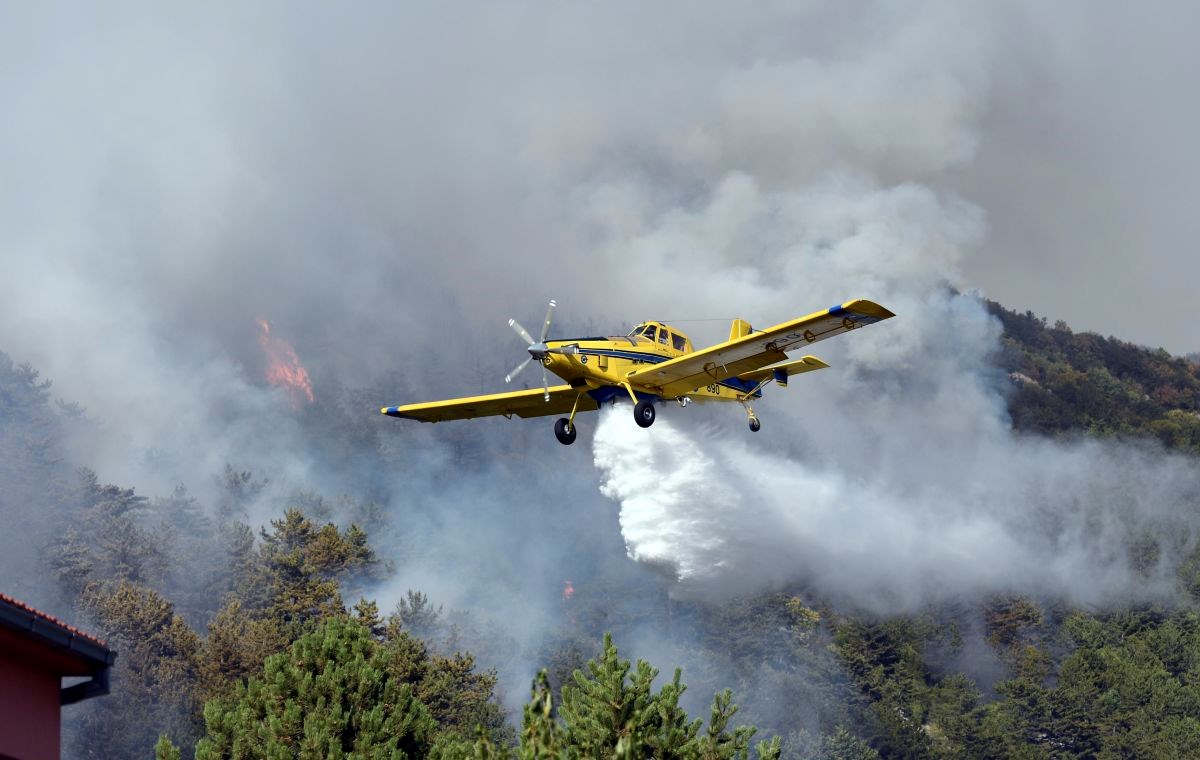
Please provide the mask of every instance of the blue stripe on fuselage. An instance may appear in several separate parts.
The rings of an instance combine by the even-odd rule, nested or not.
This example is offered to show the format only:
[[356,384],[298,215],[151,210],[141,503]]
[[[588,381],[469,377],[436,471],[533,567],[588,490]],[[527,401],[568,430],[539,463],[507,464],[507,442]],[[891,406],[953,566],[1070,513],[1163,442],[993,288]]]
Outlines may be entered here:
[[626,351],[611,349],[602,349],[584,348],[580,347],[577,353],[598,356],[607,356],[651,363],[660,363],[675,357],[669,357],[653,354],[634,351]]

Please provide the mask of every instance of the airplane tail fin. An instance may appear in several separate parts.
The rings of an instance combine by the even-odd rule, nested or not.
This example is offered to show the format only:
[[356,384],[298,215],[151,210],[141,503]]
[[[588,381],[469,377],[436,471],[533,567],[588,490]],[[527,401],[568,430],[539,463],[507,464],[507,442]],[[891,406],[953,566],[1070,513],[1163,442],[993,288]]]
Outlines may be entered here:
[[746,321],[739,318],[732,321],[729,337],[729,340],[732,341],[750,334],[753,331],[751,325]]

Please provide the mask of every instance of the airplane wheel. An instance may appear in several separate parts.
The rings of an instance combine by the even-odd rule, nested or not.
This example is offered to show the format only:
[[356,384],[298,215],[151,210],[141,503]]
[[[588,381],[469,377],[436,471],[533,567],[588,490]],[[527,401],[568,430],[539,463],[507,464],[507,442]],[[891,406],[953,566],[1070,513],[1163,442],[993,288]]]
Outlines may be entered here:
[[761,428],[761,423],[757,417],[751,417],[749,420],[749,427],[752,432],[758,432]]
[[648,428],[653,424],[656,414],[655,408],[652,402],[643,400],[638,402],[635,406],[634,411],[634,417],[637,424],[643,428]]
[[561,444],[566,445],[570,445],[575,442],[577,435],[577,430],[574,426],[570,424],[567,418],[561,418],[555,422],[554,430],[556,437]]

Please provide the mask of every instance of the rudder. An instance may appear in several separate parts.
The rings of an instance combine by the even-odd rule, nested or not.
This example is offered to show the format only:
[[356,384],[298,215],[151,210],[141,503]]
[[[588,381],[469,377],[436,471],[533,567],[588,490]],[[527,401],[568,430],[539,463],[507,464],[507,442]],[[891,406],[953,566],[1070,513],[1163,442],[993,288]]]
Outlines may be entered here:
[[739,318],[732,321],[729,337],[729,340],[732,341],[750,334],[753,330],[750,324],[744,320]]

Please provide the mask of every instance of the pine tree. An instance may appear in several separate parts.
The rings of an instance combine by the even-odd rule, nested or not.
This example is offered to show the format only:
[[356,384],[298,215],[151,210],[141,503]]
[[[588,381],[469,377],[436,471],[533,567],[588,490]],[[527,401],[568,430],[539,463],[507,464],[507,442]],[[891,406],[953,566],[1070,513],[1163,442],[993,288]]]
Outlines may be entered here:
[[164,591],[174,601],[177,612],[194,627],[201,628],[214,615],[221,604],[223,589],[219,583],[222,572],[216,551],[219,545],[216,539],[216,526],[183,485],[178,485],[170,496],[155,498],[151,507],[160,525],[158,529],[159,544],[170,558]]
[[[655,695],[650,691],[658,671],[640,659],[632,669],[629,661],[621,659],[610,635],[606,634],[600,658],[587,662],[587,672],[576,671],[573,676],[574,683],[563,688],[561,716],[565,730],[565,743],[570,750],[587,757],[610,757],[627,758],[651,756],[664,760],[672,758],[747,758],[755,728],[746,725],[729,731],[729,721],[737,711],[728,689],[715,696],[707,729],[701,734],[702,720],[690,721],[677,703],[686,688],[680,681],[681,672],[677,669],[672,680]],[[761,742],[757,748],[760,757],[774,760],[781,752],[777,737],[771,742]]]
[[355,604],[352,609],[354,616],[358,622],[368,628],[376,639],[382,639],[386,638],[386,628],[379,614],[378,605],[375,601],[361,598]]
[[564,687],[561,714],[568,731],[568,741],[586,755],[597,756],[615,753],[619,756],[630,751],[631,747],[645,742],[655,716],[650,686],[658,672],[644,661],[638,661],[636,672],[630,677],[631,662],[620,658],[610,636],[606,634],[600,658],[586,663],[587,672],[577,671],[573,676],[574,684]]
[[319,527],[297,510],[289,508],[281,519],[271,521],[271,530],[260,530],[261,545],[239,582],[239,595],[246,606],[276,620],[291,640],[296,638],[318,621],[343,612],[343,604],[338,582],[347,577],[362,578],[374,572],[378,562],[367,543],[365,534],[353,526],[343,534],[331,523]]
[[227,603],[208,624],[208,634],[201,651],[198,668],[199,680],[198,692],[200,701],[204,703],[227,695],[233,684],[260,671],[266,658],[285,649],[290,643],[274,619],[252,615],[235,599]]
[[146,756],[161,732],[190,743],[198,733],[199,706],[196,701],[197,659],[200,646],[200,639],[175,612],[172,604],[155,591],[124,581],[89,584],[80,600],[80,606],[118,654],[112,673],[112,693],[103,699],[89,700],[79,706],[73,720],[82,729],[73,735],[78,744],[71,749],[82,756],[84,749],[102,748],[106,755],[116,757]]
[[180,750],[170,739],[166,734],[161,734],[154,747],[155,755],[155,760],[180,760],[181,756]]
[[389,617],[389,626],[396,630],[403,629],[422,639],[428,640],[433,637],[437,630],[442,612],[442,605],[434,606],[426,595],[421,592],[410,589],[406,592],[406,596],[398,602],[394,612]]
[[115,580],[147,585],[155,584],[165,576],[166,556],[161,539],[140,525],[147,508],[147,498],[136,495],[133,489],[126,489],[113,485],[102,485],[93,471],[83,468],[79,473],[79,484],[69,506],[71,524],[79,526],[79,531],[69,530],[50,544],[48,553],[51,565],[63,589],[73,595],[78,595],[89,582]]
[[238,686],[233,699],[210,702],[204,710],[207,735],[196,745],[196,760],[215,760],[219,758],[386,758],[423,757],[432,749],[437,726],[426,708],[416,697],[412,685],[390,676],[385,656],[365,627],[346,618],[332,618],[295,642],[288,651],[267,658],[262,676]]
[[267,485],[267,480],[254,481],[251,471],[238,471],[227,463],[222,474],[214,478],[220,493],[217,504],[217,516],[223,523],[246,519],[250,506]]
[[[385,628],[381,650],[386,655],[389,672],[396,679],[413,685],[417,696],[427,707],[442,729],[467,740],[481,731],[491,738],[504,743],[512,737],[511,730],[505,723],[504,713],[494,699],[497,676],[494,670],[476,672],[473,655],[460,653],[447,657],[432,653],[422,640],[394,625]],[[360,613],[360,619],[370,619],[371,605]]]
[[576,746],[573,753],[567,749],[570,743],[565,730],[556,718],[552,693],[546,673],[542,670],[536,678],[532,688],[531,700],[524,708],[519,757],[523,760],[545,760],[562,757],[577,757],[581,754]]
[[226,694],[233,682],[260,670],[267,656],[280,651],[298,638],[314,629],[322,620],[345,615],[339,583],[348,575],[375,573],[378,563],[362,532],[352,527],[343,533],[330,523],[319,527],[296,509],[291,509],[260,532],[261,544],[256,548],[252,531],[241,523],[227,524],[223,529],[231,571],[215,583],[232,589],[225,604],[208,625],[209,633],[201,663],[201,691],[206,701]]
[[[573,686],[564,687],[562,709],[556,713],[553,691],[546,671],[542,670],[534,681],[530,701],[524,708],[523,725],[515,755],[522,760],[572,760],[578,758],[681,760],[748,760],[754,727],[739,727],[730,732],[727,725],[737,709],[728,690],[716,695],[708,728],[701,734],[702,720],[690,721],[677,702],[685,689],[677,669],[671,682],[652,695],[651,684],[658,671],[640,660],[630,676],[631,663],[620,658],[608,635],[599,658],[588,662],[587,672],[575,671]],[[474,743],[462,740],[444,740],[436,746],[433,756],[439,760],[492,760],[513,755],[481,734]],[[755,749],[760,760],[778,760],[782,751],[778,736],[769,742],[760,742]]]
[[[4,521],[0,537],[0,576],[4,582],[4,591],[22,598],[49,604],[41,571],[48,553],[42,549],[48,544],[57,543],[64,529],[71,521],[58,514],[69,501],[71,470],[65,462],[66,452],[64,409],[60,404],[57,411],[51,401],[50,380],[39,380],[39,373],[27,364],[17,365],[0,350],[0,511]],[[75,543],[64,560],[73,572],[89,569],[75,564],[83,544]],[[70,424],[78,425],[79,420],[70,420]]]
[[834,733],[825,737],[822,743],[822,760],[878,760],[881,755],[864,741],[851,733],[844,726],[838,726]]

